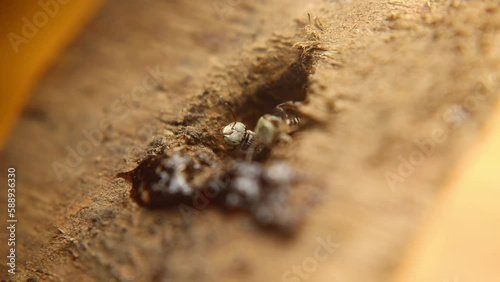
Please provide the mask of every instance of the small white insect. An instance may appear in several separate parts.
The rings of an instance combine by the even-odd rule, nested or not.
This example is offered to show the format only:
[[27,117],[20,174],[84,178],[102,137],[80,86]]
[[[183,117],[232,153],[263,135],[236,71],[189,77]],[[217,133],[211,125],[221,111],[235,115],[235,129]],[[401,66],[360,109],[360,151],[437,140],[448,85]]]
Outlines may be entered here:
[[233,122],[223,128],[222,131],[224,138],[225,143],[233,147],[242,145],[240,146],[244,149],[246,149],[253,143],[254,137],[254,132],[250,131],[251,130],[246,130],[246,126],[240,122]]
[[222,133],[226,144],[233,147],[238,147],[247,152],[246,159],[249,161],[253,159],[255,153],[262,151],[262,149],[267,148],[278,142],[290,142],[291,138],[289,134],[297,130],[300,125],[301,119],[297,106],[302,103],[290,101],[277,105],[271,114],[266,114],[260,117],[254,130],[255,131],[247,130],[245,125],[240,122],[233,122],[222,128]]

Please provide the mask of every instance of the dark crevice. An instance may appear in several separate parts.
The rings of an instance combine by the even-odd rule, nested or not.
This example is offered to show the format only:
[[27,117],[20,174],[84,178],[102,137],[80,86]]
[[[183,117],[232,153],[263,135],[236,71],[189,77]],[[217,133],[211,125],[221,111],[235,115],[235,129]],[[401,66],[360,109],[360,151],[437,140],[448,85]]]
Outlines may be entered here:
[[267,77],[256,86],[252,93],[243,93],[243,98],[240,103],[236,107],[239,119],[249,127],[253,128],[260,117],[265,114],[271,113],[276,106],[284,102],[291,101],[303,101],[306,99],[308,82],[308,77],[311,72],[312,65],[312,61],[311,57],[304,57],[302,53],[298,53],[295,61],[291,62],[284,70],[280,70],[278,73],[272,74]]

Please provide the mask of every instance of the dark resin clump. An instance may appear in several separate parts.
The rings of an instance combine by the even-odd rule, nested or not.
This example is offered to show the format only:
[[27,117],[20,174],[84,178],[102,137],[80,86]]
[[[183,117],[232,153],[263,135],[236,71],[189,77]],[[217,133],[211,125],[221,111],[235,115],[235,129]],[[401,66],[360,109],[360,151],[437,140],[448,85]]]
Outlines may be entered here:
[[201,191],[206,180],[209,176],[208,169],[212,168],[209,158],[203,152],[198,159],[193,158],[186,154],[178,153],[171,155],[164,154],[156,156],[150,156],[145,159],[133,170],[128,172],[120,173],[117,176],[131,181],[133,186],[131,192],[131,196],[139,205],[152,208],[161,207],[170,207],[178,205],[182,203],[191,204],[194,196]]
[[134,170],[117,175],[132,182],[131,196],[139,205],[151,208],[166,207],[177,207],[184,204],[200,210],[213,203],[219,207],[229,210],[241,210],[249,212],[256,221],[263,226],[279,227],[284,230],[293,229],[295,220],[288,206],[288,198],[291,185],[295,180],[294,174],[290,167],[284,162],[275,162],[265,166],[255,162],[233,161],[226,165],[222,165],[223,162],[211,160],[210,156],[201,154],[194,157],[178,152],[171,155],[165,154],[147,157]]
[[191,175],[200,169],[200,165],[193,162],[192,158],[177,154],[168,159],[161,156],[151,156],[142,161],[137,168],[129,172],[117,174],[120,177],[125,178],[131,181],[133,185],[131,196],[139,205],[151,207],[171,206],[190,201],[194,193],[193,187],[188,184],[189,179],[192,179]]
[[258,163],[239,162],[228,171],[229,180],[227,192],[224,196],[224,205],[228,208],[238,208],[248,210],[258,223],[262,225],[276,225],[284,227],[291,224],[291,213],[288,207],[289,190],[295,178],[294,174],[290,167],[284,162],[275,162],[266,167]]

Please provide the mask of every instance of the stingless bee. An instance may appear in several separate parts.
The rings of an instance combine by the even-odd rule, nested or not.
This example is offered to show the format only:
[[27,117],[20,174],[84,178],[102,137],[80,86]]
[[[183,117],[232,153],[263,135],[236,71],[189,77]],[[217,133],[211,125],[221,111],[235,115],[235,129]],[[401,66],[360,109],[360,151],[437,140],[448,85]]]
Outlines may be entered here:
[[301,124],[301,118],[298,106],[302,104],[301,102],[290,101],[279,104],[275,108],[272,114],[266,114],[260,117],[255,127],[254,131],[248,130],[244,124],[240,122],[233,122],[222,128],[222,134],[227,145],[234,147],[238,147],[246,152],[246,160],[251,161],[256,153],[260,152],[265,148],[269,148],[276,143],[283,142],[289,143],[291,140],[290,134],[297,130]]

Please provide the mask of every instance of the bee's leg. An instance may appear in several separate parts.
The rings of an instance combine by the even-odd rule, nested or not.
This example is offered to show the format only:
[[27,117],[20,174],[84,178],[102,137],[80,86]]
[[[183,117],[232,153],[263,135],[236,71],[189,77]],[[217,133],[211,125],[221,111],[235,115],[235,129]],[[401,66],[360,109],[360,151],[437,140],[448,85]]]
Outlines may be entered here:
[[270,147],[267,146],[261,143],[255,143],[247,149],[245,159],[247,162],[251,162],[255,160],[262,160],[266,158],[270,152]]
[[246,154],[245,160],[248,162],[251,162],[253,159],[255,151],[256,147],[255,149],[256,145],[254,144],[253,144],[247,149]]

